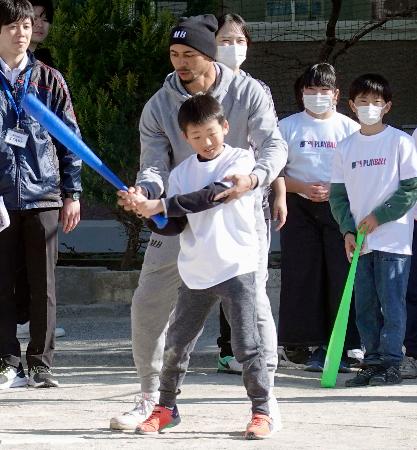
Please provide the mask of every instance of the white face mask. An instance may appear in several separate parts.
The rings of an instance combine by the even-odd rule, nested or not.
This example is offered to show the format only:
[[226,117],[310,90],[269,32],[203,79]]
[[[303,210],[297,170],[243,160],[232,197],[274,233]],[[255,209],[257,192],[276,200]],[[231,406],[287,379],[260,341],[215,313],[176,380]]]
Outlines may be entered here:
[[381,118],[382,111],[385,106],[378,106],[371,104],[367,106],[356,106],[357,111],[357,115],[360,122],[369,125],[373,125],[379,122]]
[[333,109],[333,96],[325,94],[319,94],[311,95],[303,94],[303,100],[305,108],[312,112],[316,114],[323,114]]
[[217,55],[216,60],[221,63],[225,65],[231,69],[234,70],[238,69],[245,60],[246,59],[247,47],[246,45],[228,45],[226,46],[217,46]]

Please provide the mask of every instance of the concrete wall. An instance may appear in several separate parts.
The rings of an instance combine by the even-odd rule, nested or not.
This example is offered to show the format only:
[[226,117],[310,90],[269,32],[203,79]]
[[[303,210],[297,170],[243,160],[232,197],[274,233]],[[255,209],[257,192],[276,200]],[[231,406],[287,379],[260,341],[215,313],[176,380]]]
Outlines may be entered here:
[[[75,252],[76,253],[124,253],[126,246],[126,236],[123,227],[116,220],[82,220],[77,228],[72,232],[68,234],[63,234],[61,228],[59,232],[59,251],[63,253]],[[279,232],[272,231],[271,240],[271,252],[280,252]],[[145,232],[143,237],[148,239]]]
[[[140,272],[138,271],[110,271],[105,268],[97,267],[57,267],[56,274],[57,300],[58,305],[84,305],[109,303],[130,304],[135,289],[136,289]],[[275,315],[278,311],[278,302],[281,282],[279,269],[270,269],[267,289]]]

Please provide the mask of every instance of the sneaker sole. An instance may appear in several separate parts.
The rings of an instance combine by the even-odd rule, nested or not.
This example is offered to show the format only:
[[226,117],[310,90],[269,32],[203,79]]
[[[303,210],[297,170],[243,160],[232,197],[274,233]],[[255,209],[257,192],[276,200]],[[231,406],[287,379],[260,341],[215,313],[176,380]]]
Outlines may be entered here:
[[135,425],[127,425],[121,424],[118,422],[112,420],[114,419],[111,419],[109,428],[110,430],[119,431],[135,431],[137,426],[140,422],[139,420]]
[[154,431],[150,432],[144,431],[139,428],[136,428],[135,433],[135,434],[146,435],[155,435],[162,434],[172,428],[178,425],[181,421],[180,417],[176,418],[169,424],[157,431]]
[[402,384],[402,380],[401,380],[397,382],[387,382],[383,381],[381,382],[377,381],[377,382],[371,380],[369,383],[369,386],[380,386],[397,385]]
[[47,382],[37,383],[33,381],[29,380],[28,384],[30,387],[43,389],[46,388],[58,388],[59,386],[59,384],[56,380],[56,382]]
[[318,373],[323,372],[323,368],[315,367],[308,367],[308,366],[304,368],[304,371]]
[[246,433],[244,437],[245,437],[246,440],[262,440],[270,438],[272,434],[272,432],[269,434],[265,436],[261,436],[257,435],[253,432],[248,432],[250,433]]
[[135,431],[139,423],[141,423],[141,421],[139,419],[135,425],[122,424],[115,419],[111,419],[110,424],[110,428],[111,430],[120,431]]
[[417,374],[413,375],[409,374],[401,374],[403,380],[404,379],[415,379],[417,378]]

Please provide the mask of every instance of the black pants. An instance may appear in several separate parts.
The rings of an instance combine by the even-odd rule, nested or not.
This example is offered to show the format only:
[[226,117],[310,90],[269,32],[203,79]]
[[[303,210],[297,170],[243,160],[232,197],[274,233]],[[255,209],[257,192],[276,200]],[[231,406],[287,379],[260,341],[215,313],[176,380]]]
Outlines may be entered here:
[[0,357],[15,367],[19,364],[21,355],[19,342],[16,337],[16,325],[18,318],[18,310],[14,293],[17,276],[17,270],[21,265],[19,254],[19,249],[23,249],[26,261],[27,275],[30,291],[30,305],[29,309],[30,329],[30,339],[26,354],[28,367],[39,365],[51,366],[55,344],[56,304],[55,291],[55,269],[57,258],[58,209],[35,209],[24,211],[9,211],[11,226],[0,233]]
[[[289,193],[287,197],[288,213],[286,224],[281,231],[281,289],[279,327],[279,345],[290,346],[295,345],[306,346],[327,345],[338,310],[349,268],[349,264],[345,254],[344,241],[337,224],[332,216],[328,202],[315,203],[296,194]],[[345,349],[360,348],[360,338],[356,327],[353,300],[345,345]]]
[[14,292],[16,306],[17,310],[17,324],[23,324],[29,321],[30,315],[30,288],[28,280],[24,247],[22,244],[19,251],[18,260],[19,265],[17,269],[15,289],[15,294]]
[[219,315],[220,331],[220,335],[217,340],[217,344],[220,349],[220,357],[230,356],[234,356],[231,344],[231,328],[225,316],[222,305],[220,302]]
[[406,331],[404,343],[406,350],[406,355],[417,358],[417,223],[414,224],[413,243],[413,253],[412,257],[407,292],[406,297],[407,319]]

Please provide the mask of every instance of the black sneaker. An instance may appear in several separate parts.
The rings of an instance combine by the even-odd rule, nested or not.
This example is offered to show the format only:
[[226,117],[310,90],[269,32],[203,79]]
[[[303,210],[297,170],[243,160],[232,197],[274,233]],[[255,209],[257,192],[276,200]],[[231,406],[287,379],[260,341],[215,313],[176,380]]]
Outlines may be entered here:
[[399,369],[391,366],[383,371],[373,376],[369,381],[369,386],[375,386],[388,385],[401,384],[402,382],[402,378],[401,373]]
[[380,373],[385,371],[383,367],[377,365],[375,366],[370,366],[364,369],[359,370],[359,371],[354,378],[345,381],[345,387],[358,387],[370,385],[369,384],[370,379]]
[[296,364],[306,364],[309,359],[311,355],[311,353],[308,347],[284,347],[284,351],[289,361]]
[[37,388],[43,388],[58,387],[59,383],[53,375],[51,369],[46,366],[39,365],[41,366],[34,366],[29,369],[29,380],[28,385]]

